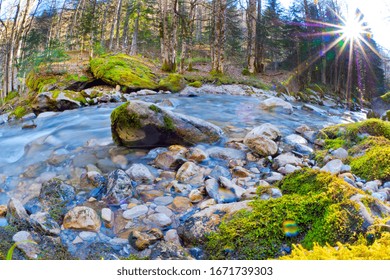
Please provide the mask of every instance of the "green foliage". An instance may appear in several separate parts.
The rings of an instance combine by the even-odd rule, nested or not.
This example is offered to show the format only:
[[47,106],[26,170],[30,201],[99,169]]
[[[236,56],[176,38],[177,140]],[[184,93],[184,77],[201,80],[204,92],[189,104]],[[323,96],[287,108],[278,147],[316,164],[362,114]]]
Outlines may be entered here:
[[195,82],[188,83],[188,85],[196,88],[199,88],[204,84],[200,81],[193,81]]
[[346,146],[346,140],[338,138],[334,139],[325,139],[325,148],[328,149],[336,149],[341,148]]
[[4,103],[5,101],[6,103],[18,97],[19,97],[19,96],[18,92],[14,91],[10,91],[6,96],[4,99]]
[[149,106],[149,110],[150,109],[155,112],[158,113],[160,113],[162,110],[157,106],[153,104]]
[[36,242],[29,240],[25,240],[23,241],[14,243],[8,251],[7,253],[6,260],[12,260],[14,251],[15,249],[18,245],[26,243],[37,244]]
[[26,116],[27,111],[25,107],[21,106],[17,106],[19,107],[16,107],[14,111],[13,112],[13,113],[17,119],[19,119],[23,117],[25,114]]
[[155,81],[156,78],[147,62],[136,56],[130,56],[123,54],[117,54],[115,55],[105,55],[101,57],[92,59],[90,62],[91,71],[96,78],[101,79],[105,82],[113,86],[120,85],[132,90],[139,89],[155,89],[158,87]]
[[[304,248],[311,249],[316,242],[322,245],[328,244],[335,244],[339,241],[344,242],[354,242],[361,229],[362,219],[358,214],[358,205],[348,198],[359,191],[331,174],[312,170],[301,170],[287,176],[277,185],[284,194],[281,198],[266,200],[255,199],[251,204],[253,211],[241,211],[234,215],[232,219],[221,224],[218,231],[210,234],[206,245],[206,249],[212,259],[226,259],[226,251],[232,251],[232,257],[240,259],[260,259],[273,258],[281,255],[281,248],[283,244],[291,245],[295,243],[301,243]],[[298,225],[299,233],[296,237],[289,237],[285,235],[282,225],[285,220],[292,220]]]
[[165,126],[165,128],[169,131],[173,131],[175,128],[173,120],[168,116],[166,114],[163,118]]
[[301,244],[293,245],[293,249],[291,255],[281,257],[282,260],[390,260],[390,233],[383,233],[379,239],[376,239],[372,245],[364,239],[354,245],[344,244],[337,242],[335,247],[329,245],[321,246],[316,243],[312,250],[307,250]]
[[388,93],[383,94],[381,97],[382,100],[387,103],[390,103],[390,92],[386,92]]
[[160,88],[164,90],[168,90],[172,92],[178,92],[182,90],[186,86],[186,82],[183,76],[179,74],[175,73],[174,74],[170,74],[166,77],[160,80],[159,85]]
[[242,75],[248,76],[251,75],[250,70],[249,72],[248,68],[244,68],[242,71]]

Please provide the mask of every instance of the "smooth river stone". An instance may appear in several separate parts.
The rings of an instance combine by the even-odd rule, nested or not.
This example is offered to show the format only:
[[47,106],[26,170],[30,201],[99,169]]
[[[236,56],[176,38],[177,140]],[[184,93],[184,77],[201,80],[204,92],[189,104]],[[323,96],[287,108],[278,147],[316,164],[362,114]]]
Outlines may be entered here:
[[123,216],[126,219],[133,219],[146,214],[148,211],[148,207],[144,205],[138,205],[140,206],[136,206],[128,210],[124,211]]

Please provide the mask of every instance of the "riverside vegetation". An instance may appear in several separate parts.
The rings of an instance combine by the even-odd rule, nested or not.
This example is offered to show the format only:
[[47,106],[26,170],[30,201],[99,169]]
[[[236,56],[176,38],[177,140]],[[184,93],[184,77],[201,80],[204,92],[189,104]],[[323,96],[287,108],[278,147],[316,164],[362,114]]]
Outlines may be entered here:
[[[38,137],[23,147],[22,155],[8,163],[18,165],[23,169],[15,175],[0,174],[1,205],[0,210],[0,259],[5,259],[8,251],[16,244],[13,259],[115,259],[119,258],[180,259],[389,259],[390,199],[390,122],[378,119],[365,119],[365,114],[345,110],[340,101],[318,85],[312,85],[305,93],[289,93],[253,79],[235,80],[222,75],[195,76],[155,72],[152,62],[134,56],[106,54],[92,60],[78,73],[45,73],[43,68],[35,69],[27,77],[28,97],[17,98],[17,94],[8,95],[2,107],[0,134],[7,140],[19,135],[7,135],[7,130],[24,127],[24,131],[45,130],[43,121],[63,117],[58,111],[70,112],[61,122],[72,122],[71,113],[81,112],[86,123],[93,113],[91,105],[110,114],[110,125],[113,141],[87,139],[86,144],[70,144],[61,142],[63,135]],[[202,114],[211,114],[209,107],[213,98],[220,98],[223,107],[205,121]],[[29,162],[31,156],[41,152],[40,147],[53,149],[33,163]],[[286,221],[295,227],[291,233],[283,227]],[[238,102],[249,108],[233,107]],[[230,114],[236,116],[234,120],[225,118]],[[80,122],[86,129],[93,125]],[[194,107],[200,100],[206,103]],[[1,159],[7,163],[7,154]]]

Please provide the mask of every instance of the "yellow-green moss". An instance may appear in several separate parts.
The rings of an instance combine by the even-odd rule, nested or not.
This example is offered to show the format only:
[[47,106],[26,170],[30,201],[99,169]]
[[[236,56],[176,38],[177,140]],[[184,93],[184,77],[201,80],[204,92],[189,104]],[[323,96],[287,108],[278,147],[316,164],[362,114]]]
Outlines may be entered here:
[[157,89],[156,77],[146,62],[142,60],[138,57],[130,56],[123,54],[118,54],[116,55],[107,55],[97,58],[92,59],[90,62],[91,71],[96,78],[101,79],[105,82],[113,86],[119,85],[133,90],[136,89]]
[[313,250],[307,250],[301,244],[293,245],[293,249],[291,255],[281,257],[282,260],[390,260],[390,233],[383,233],[382,236],[371,245],[363,238],[359,243],[355,245],[343,244],[339,242],[336,243],[336,247],[328,245],[322,246],[318,244],[314,244]]
[[26,108],[22,106],[17,106],[19,107],[16,107],[14,111],[13,112],[13,113],[17,119],[19,119],[26,115],[27,113],[27,112]]
[[36,71],[32,71],[27,75],[26,80],[26,84],[29,89],[34,92],[39,92],[37,93],[43,92],[47,90],[47,86],[50,85],[54,84],[58,82],[59,77],[55,75],[40,74],[35,72]]
[[126,102],[115,109],[111,114],[111,124],[112,136],[115,143],[120,145],[123,144],[122,140],[119,136],[118,133],[117,128],[120,127],[122,131],[132,130],[134,129],[138,129],[141,127],[141,123],[139,115],[135,114],[136,113],[131,114],[127,111],[127,107],[130,103],[131,102]]
[[197,88],[199,88],[204,84],[200,81],[195,81],[190,83],[187,85]]
[[390,91],[386,93],[381,96],[381,99],[387,103],[390,103]]
[[165,129],[169,131],[171,131],[175,130],[174,122],[173,121],[169,116],[165,115],[163,118],[165,126]]
[[162,112],[162,110],[157,106],[153,104],[149,106],[149,110],[150,109],[155,112],[158,113]]
[[175,73],[176,74],[170,74],[166,77],[160,80],[159,85],[160,88],[164,90],[168,90],[172,92],[178,92],[183,89],[186,85],[186,82],[183,76],[179,74]]
[[[311,249],[315,243],[323,245],[327,243],[334,244],[339,241],[344,242],[351,242],[355,241],[360,231],[363,220],[358,213],[358,205],[349,199],[351,195],[361,192],[340,179],[328,173],[305,169],[286,176],[277,186],[282,190],[284,195],[277,199],[265,200],[256,199],[251,204],[253,211],[241,211],[234,215],[232,219],[221,224],[218,231],[210,234],[205,247],[211,259],[225,259],[227,252],[231,252],[229,257],[241,259],[261,259],[274,258],[281,255],[282,244],[290,246],[294,243],[300,243],[304,248]],[[300,230],[296,237],[288,237],[283,230],[283,222],[288,220],[294,221]]]
[[5,102],[8,102],[18,97],[19,97],[19,96],[18,92],[14,91],[10,91],[6,96],[4,99]]

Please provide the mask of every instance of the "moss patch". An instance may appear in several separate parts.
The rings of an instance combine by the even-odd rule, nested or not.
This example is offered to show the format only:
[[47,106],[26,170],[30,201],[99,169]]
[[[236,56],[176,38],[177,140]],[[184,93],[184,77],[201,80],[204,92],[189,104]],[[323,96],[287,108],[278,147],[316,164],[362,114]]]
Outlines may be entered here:
[[175,73],[176,74],[170,74],[166,77],[160,80],[159,85],[160,88],[164,90],[168,90],[172,92],[178,92],[182,90],[186,86],[186,82],[183,76]]
[[137,130],[142,127],[141,126],[140,116],[134,113],[130,114],[127,110],[127,106],[131,103],[127,102],[120,106],[115,109],[111,114],[111,127],[113,139],[116,144],[120,145],[124,144],[122,140],[124,136],[132,131]]
[[137,57],[125,55],[126,54],[118,54],[116,55],[107,55],[97,58],[92,59],[90,62],[91,71],[96,78],[101,79],[105,82],[113,86],[119,85],[133,90],[140,89],[157,89],[156,77],[146,62]]
[[157,113],[161,113],[162,111],[159,107],[153,104],[154,105],[150,105],[149,108],[150,109],[155,112]]
[[187,85],[197,88],[199,88],[204,84],[200,81],[195,81],[190,83]]
[[292,255],[281,257],[280,259],[286,260],[390,260],[390,233],[383,233],[379,239],[375,240],[372,246],[366,239],[362,239],[356,245],[344,244],[338,242],[335,247],[329,245],[321,246],[319,244],[315,244],[312,250],[307,250],[301,245],[293,245]]
[[[251,203],[253,211],[239,211],[232,219],[221,224],[218,231],[209,235],[206,246],[206,250],[212,259],[225,259],[228,251],[232,258],[245,259],[261,259],[274,258],[281,255],[282,244],[290,246],[294,243],[298,243],[307,249],[312,249],[315,243],[323,245],[327,243],[333,245],[339,241],[344,242],[355,242],[361,230],[362,219],[358,214],[358,205],[348,199],[352,195],[360,192],[340,179],[328,173],[311,170],[301,170],[287,176],[277,185],[284,194],[281,198],[268,200],[257,199]],[[283,222],[289,220],[294,221],[300,232],[294,237],[288,237],[283,230]]]
[[13,116],[14,114],[16,118],[19,119],[20,119],[27,114],[27,112],[26,108],[22,106],[18,106],[18,108],[17,106],[13,112]]
[[166,114],[163,118],[165,127],[166,130],[170,131],[174,131],[175,129],[174,123],[172,119],[168,116]]
[[390,103],[390,92],[386,92],[388,93],[383,94],[381,97],[382,100],[387,103]]

